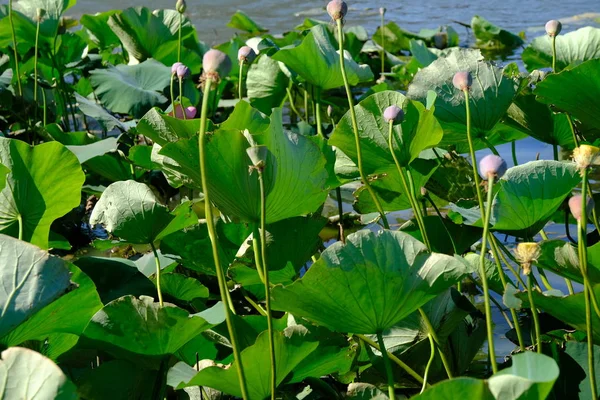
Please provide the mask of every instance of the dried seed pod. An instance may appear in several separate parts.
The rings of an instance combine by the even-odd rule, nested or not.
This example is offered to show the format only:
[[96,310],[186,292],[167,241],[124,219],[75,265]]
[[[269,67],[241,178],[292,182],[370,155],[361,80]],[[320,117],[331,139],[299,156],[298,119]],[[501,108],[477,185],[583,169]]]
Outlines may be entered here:
[[516,257],[522,267],[524,275],[528,275],[531,271],[531,264],[537,261],[541,254],[541,249],[538,243],[532,242],[522,242],[524,243],[519,243],[515,251]]

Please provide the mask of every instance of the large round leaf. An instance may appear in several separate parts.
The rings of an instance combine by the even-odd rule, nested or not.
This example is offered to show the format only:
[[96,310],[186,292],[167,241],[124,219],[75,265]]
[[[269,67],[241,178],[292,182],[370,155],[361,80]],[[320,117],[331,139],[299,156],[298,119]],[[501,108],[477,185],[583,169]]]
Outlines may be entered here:
[[516,35],[495,25],[483,18],[475,14],[471,21],[471,25],[476,41],[476,46],[485,49],[513,49],[522,45],[523,43],[523,39]]
[[105,190],[92,212],[90,219],[90,225],[103,224],[109,232],[131,243],[142,244],[151,243],[167,235],[197,223],[197,219],[190,206],[182,205],[173,213],[169,212],[168,208],[160,204],[151,189],[147,185],[130,180],[113,183]]
[[583,123],[600,130],[600,106],[598,99],[600,96],[600,59],[595,59],[583,63],[569,70],[565,70],[557,74],[552,74],[538,84],[534,92],[542,103],[553,105],[559,109],[568,113],[579,120]]
[[452,81],[455,74],[460,71],[470,71],[474,83],[469,91],[472,127],[472,134],[477,148],[488,147],[478,137],[485,136],[494,144],[506,141],[505,135],[511,132],[497,132],[493,135],[496,125],[506,113],[516,94],[516,85],[514,81],[503,74],[503,70],[483,60],[480,50],[457,49],[450,52],[444,57],[439,58],[417,73],[409,88],[407,96],[425,103],[430,89],[438,95],[435,102],[435,114],[444,129],[444,137],[441,142],[440,146],[456,146],[459,152],[468,152],[468,145],[466,131],[466,119],[465,98],[464,94],[453,86]]
[[[600,29],[592,27],[585,27],[556,37],[556,64],[557,70],[562,70],[570,65],[600,57]],[[528,47],[523,51],[522,58],[525,65],[529,71],[536,69],[552,67],[552,39],[546,35],[543,35],[534,39]]]
[[162,308],[151,298],[143,295],[138,299],[132,296],[124,296],[107,304],[104,308],[96,313],[85,330],[84,335],[88,338],[103,343],[110,348],[114,346],[138,354],[156,356],[173,354],[189,341],[203,331],[224,322],[224,310],[221,302],[212,308],[197,314],[190,314],[186,311],[166,302]]
[[[272,59],[282,62],[309,83],[324,90],[340,87],[344,85],[339,56],[339,51],[327,27],[320,24],[311,28],[309,33],[305,36],[301,44],[297,46],[287,47],[280,50],[273,55]],[[347,76],[350,85],[355,85],[361,82],[372,81],[373,73],[368,65],[360,65],[353,61],[349,53],[344,53]]]
[[278,286],[272,289],[273,307],[306,318],[335,331],[371,334],[388,329],[454,284],[467,272],[468,268],[461,259],[435,253],[427,253],[425,245],[403,232],[384,231],[376,233],[364,230],[348,236],[346,244],[335,243],[322,253],[320,258],[309,270],[303,278],[286,287]]
[[14,347],[1,352],[0,369],[0,398],[5,399],[34,400],[73,400],[78,399],[76,388],[59,367],[47,358],[32,350],[24,348]]
[[246,80],[247,95],[252,106],[264,113],[269,114],[273,108],[280,106],[286,95],[286,89],[288,85],[288,78],[280,68],[279,63],[266,55],[262,55],[249,67]]
[[[393,91],[384,91],[372,95],[361,101],[355,108],[361,144],[363,167],[367,173],[372,173],[395,163],[388,146],[389,124],[385,121],[383,114],[387,107],[394,105],[403,108],[405,114],[403,122],[393,127],[393,141],[394,151],[401,165],[406,166],[420,155],[422,151],[439,143],[443,135],[442,129],[434,115],[434,109],[427,109],[421,103],[408,100],[403,94]],[[357,162],[356,147],[350,114],[348,111],[338,123],[329,141],[330,144],[339,148],[355,162]]]
[[169,86],[171,77],[170,68],[154,60],[147,60],[137,65],[127,65],[109,66],[108,68],[96,69],[90,72],[90,80],[96,94],[105,107],[113,112],[128,114],[138,118],[142,117],[151,107],[167,103],[167,98],[160,93],[164,89]]
[[77,159],[74,154],[58,142],[51,142],[32,147],[25,142],[12,139],[0,138],[0,163],[11,170],[7,177],[6,185],[0,193],[0,232],[13,236],[18,236],[19,224],[18,219],[21,215],[23,226],[23,240],[28,241],[43,248],[47,248],[50,226],[54,220],[64,215],[80,204],[81,196],[81,190],[85,177]]
[[0,288],[0,337],[4,335],[36,312],[44,307],[63,294],[70,286],[70,273],[64,261],[60,258],[51,256],[46,252],[33,245],[5,235],[0,235]]

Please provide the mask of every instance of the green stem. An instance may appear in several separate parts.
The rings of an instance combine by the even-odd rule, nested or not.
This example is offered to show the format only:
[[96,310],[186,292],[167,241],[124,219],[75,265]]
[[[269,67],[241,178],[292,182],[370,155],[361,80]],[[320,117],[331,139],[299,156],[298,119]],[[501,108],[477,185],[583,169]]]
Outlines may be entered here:
[[181,62],[182,41],[182,31],[183,17],[182,13],[179,13],[179,18],[178,37],[178,51],[177,62]]
[[23,240],[23,222],[22,215],[18,213],[17,217],[19,229],[18,230],[18,238],[19,240]]
[[[187,116],[185,110],[183,102],[183,78],[179,78],[178,80],[179,84],[179,102],[184,120],[187,120]],[[176,113],[174,113],[175,118],[176,117]]]
[[214,262],[218,280],[221,299],[224,304],[225,315],[235,361],[237,366],[239,383],[243,400],[249,400],[244,373],[241,355],[239,348],[233,321],[230,313],[225,276],[220,260],[218,248],[218,239],[213,219],[207,180],[205,146],[205,138],[209,95],[212,87],[212,80],[209,76],[205,82],[205,87],[202,102],[199,133],[199,156],[202,187],[204,192],[205,210],[208,231],[211,243]]
[[34,66],[34,92],[35,114],[35,118],[37,122],[38,108],[39,108],[37,103],[38,101],[38,56],[40,27],[41,23],[40,22],[40,18],[37,18],[36,35],[35,43]]
[[308,100],[308,92],[305,88],[304,93],[304,120],[308,123],[309,123],[309,119]]
[[492,152],[494,155],[499,156],[501,155],[499,153],[493,144],[484,136],[482,136],[481,139]]
[[553,144],[553,156],[554,160],[558,161],[559,157],[558,149],[558,145],[557,144]]
[[542,353],[541,338],[541,333],[538,313],[535,305],[532,290],[532,283],[531,270],[528,275],[527,282],[527,289],[530,306],[531,311],[534,322],[535,333],[537,346],[537,352],[541,354]]
[[244,295],[244,297],[248,302],[261,316],[265,316],[266,318],[267,314],[266,311],[258,304],[248,296],[246,295]]
[[427,363],[424,373],[424,382],[420,393],[423,393],[425,390],[427,385],[427,381],[430,368],[434,360],[435,356],[435,344],[433,338],[431,334],[428,335],[428,336],[430,343],[430,357]]
[[174,85],[175,75],[177,74],[171,74],[170,89],[170,93],[172,105],[173,117],[176,117],[176,106],[174,92]]
[[344,46],[344,36],[342,26],[342,19],[336,20],[337,26],[338,37],[339,45],[339,59],[341,71],[347,96],[351,120],[354,133],[357,156],[357,166],[362,181],[365,187],[370,194],[377,209],[382,219],[385,229],[390,229],[389,224],[386,218],[385,213],[373,189],[368,181],[366,174],[364,173],[362,161],[362,152],[360,144],[360,140],[358,124],[354,107],[354,100],[348,80],[345,67]]
[[160,261],[155,245],[151,241],[150,245],[152,249],[155,260],[156,268],[156,284],[159,302],[160,307],[162,308],[163,306],[163,298],[161,288],[161,280],[160,282],[161,274],[161,268]]
[[338,208],[338,220],[339,232],[339,236],[338,240],[339,240],[343,243],[345,243],[344,231],[343,220],[343,205],[342,198],[341,189],[338,185],[338,187],[336,187],[336,193]]
[[300,119],[304,120],[303,116],[301,114],[297,109],[295,106],[294,102],[294,98],[289,87],[286,89],[289,100],[290,108]]
[[467,88],[463,92],[465,96],[465,102],[467,125],[467,137],[469,145],[469,151],[471,160],[472,168],[478,201],[479,206],[482,220],[484,219],[485,215],[484,208],[482,191],[481,191],[479,174],[477,168],[477,161],[474,148],[471,130],[470,103],[469,105],[470,98],[469,93]]
[[388,353],[385,346],[381,332],[378,332],[377,335],[378,342],[383,359],[387,377],[388,383],[388,391],[390,400],[395,400],[394,379],[391,365],[390,361],[388,357]]
[[384,32],[385,20],[384,13],[381,13],[381,44],[382,48],[381,57],[381,77],[383,77],[385,72],[385,37]]
[[590,302],[590,298],[592,295],[590,286],[589,285],[584,288],[586,320],[588,320],[586,334],[587,332],[587,342],[588,346],[587,350],[588,354],[588,367],[589,371],[588,375],[590,382],[591,391],[593,400],[598,398],[595,372],[594,351],[593,336],[591,307]]
[[516,142],[514,139],[511,143],[511,150],[513,162],[514,166],[518,166],[518,162],[516,152]]
[[575,147],[579,147],[579,141],[576,134],[575,129],[575,127],[572,118],[569,113],[565,113],[567,120],[568,121],[574,142]]
[[42,92],[43,111],[43,125],[46,126],[47,124],[47,103],[46,94],[44,89],[42,86],[41,94]]
[[238,97],[241,102],[243,98],[243,84],[242,86],[243,80],[243,72],[244,62],[243,58],[240,62],[239,67],[239,72],[238,91]]
[[580,260],[581,260],[581,266],[584,280],[584,284],[587,284],[589,290],[589,294],[596,314],[600,317],[600,310],[595,294],[592,289],[588,273],[587,248],[587,224],[588,220],[587,203],[587,193],[591,193],[589,190],[589,169],[585,168],[583,171],[582,184],[582,206],[581,222],[578,226],[578,234],[579,236],[578,243],[582,243]]
[[493,373],[496,373],[498,370],[494,344],[493,329],[489,289],[485,267],[485,257],[487,246],[487,238],[489,234],[489,220],[490,220],[494,178],[493,176],[488,176],[487,208],[484,220],[481,252],[480,257],[480,276],[482,283],[484,299],[485,312],[488,342],[489,352]]
[[412,196],[413,202],[415,205],[415,209],[416,213],[421,225],[424,242],[429,250],[432,251],[431,245],[427,233],[423,215],[427,214],[425,205],[423,203],[423,211],[418,205],[417,194],[416,189],[410,168],[406,168],[406,173],[409,185],[410,191],[410,195]]
[[[516,264],[518,264],[518,262],[513,255],[494,235],[490,235],[490,242],[492,245],[493,254],[494,258],[500,257],[506,266],[517,280],[522,286],[524,288],[526,287],[526,283],[524,281],[514,268],[510,263],[504,254],[508,255],[509,259]],[[498,249],[503,250],[498,252]]]
[[[388,357],[401,368],[417,381],[422,384],[424,383],[424,378],[422,377],[416,372],[401,360],[392,353],[386,351]],[[366,336],[359,334],[355,334],[356,338],[357,337],[365,343],[369,345],[377,350],[381,352],[382,349],[380,347],[377,343]]]
[[449,362],[445,354],[442,349],[442,347],[434,327],[433,326],[427,315],[422,308],[418,308],[419,312],[423,321],[425,324],[428,331],[428,334],[432,336],[435,343],[438,349],[438,353],[439,353],[446,372],[449,379],[453,378],[452,370]]
[[556,35],[552,36],[552,69],[555,74],[556,72]]
[[[600,233],[600,225],[598,221],[598,217],[595,206],[592,209],[592,221],[597,231]],[[587,182],[587,193],[590,198],[593,198],[593,193],[591,187],[589,183],[589,178],[586,178]]]
[[548,290],[553,290],[553,288],[547,278],[545,273],[541,268],[537,267],[537,270],[539,274],[543,284],[547,291]]
[[322,129],[321,112],[321,96],[320,89],[316,87],[315,88],[315,112],[317,131],[318,136],[324,139],[325,139]]
[[268,270],[266,252],[266,198],[263,173],[262,169],[258,169],[259,185],[260,189],[261,205],[260,235],[261,253],[263,272],[265,283],[265,287],[266,307],[270,348],[271,368],[271,399],[275,400],[276,389],[277,385],[276,376],[276,363],[274,337],[274,330],[272,318],[270,291],[269,271]]
[[13,0],[9,0],[8,5],[8,11],[9,23],[11,28],[11,32],[13,45],[14,54],[15,70],[17,80],[19,96],[23,96],[22,86],[20,79],[20,73],[18,59],[17,43],[15,30],[12,12],[12,6]]
[[260,235],[257,227],[253,232],[253,236],[252,243],[254,251],[254,255],[256,268],[260,279],[263,284],[265,284],[265,279],[262,267],[260,266],[262,265],[261,258],[259,239]]

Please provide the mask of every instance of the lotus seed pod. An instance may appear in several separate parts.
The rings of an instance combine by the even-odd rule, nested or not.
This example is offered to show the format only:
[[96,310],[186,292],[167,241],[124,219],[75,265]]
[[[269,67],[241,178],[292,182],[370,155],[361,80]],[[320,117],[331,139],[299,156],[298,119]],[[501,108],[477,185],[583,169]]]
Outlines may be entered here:
[[[571,212],[574,218],[578,221],[580,220],[582,211],[581,207],[582,203],[582,195],[575,195],[569,199],[568,204]],[[591,213],[595,205],[594,201],[591,197],[587,197],[586,211],[587,215],[587,219]]]
[[347,13],[347,5],[345,1],[339,0],[333,0],[328,3],[327,8],[328,13],[334,21],[341,20],[344,18]]
[[471,87],[472,83],[472,78],[470,72],[466,71],[460,71],[455,74],[452,81],[455,88],[462,91],[467,90]]
[[184,79],[189,77],[190,75],[190,71],[188,67],[183,64],[182,64],[178,66],[176,72],[178,78],[180,79]]
[[261,168],[265,165],[268,152],[268,148],[263,145],[259,145],[255,146],[251,146],[246,150],[249,157],[251,161],[253,166],[257,168]]
[[185,0],[177,0],[176,5],[176,10],[181,14],[185,13],[185,12],[187,8],[187,4],[186,4]]
[[436,48],[441,50],[447,48],[448,44],[448,34],[445,32],[437,32],[433,37],[433,43]]
[[249,46],[242,46],[238,51],[238,60],[240,63],[245,62],[243,63],[251,64],[254,60],[256,56],[256,54],[253,49]]
[[492,154],[484,157],[480,160],[479,165],[480,174],[483,179],[488,179],[493,177],[497,178],[501,178],[505,173],[507,169],[507,165],[505,161],[500,157]]
[[180,62],[177,62],[173,64],[171,68],[171,74],[176,76],[178,67],[182,66],[184,64]]
[[559,35],[562,29],[562,25],[560,21],[556,20],[551,20],[546,23],[545,28],[547,35],[551,37],[555,37],[555,36]]
[[381,7],[380,9],[379,7],[379,11],[380,15],[382,15],[383,16],[386,12],[387,11],[385,7]]
[[541,249],[538,243],[532,242],[525,242],[523,243],[519,243],[515,251],[516,257],[519,262],[522,266],[524,275],[528,275],[531,271],[531,264],[537,261],[541,254]]
[[385,109],[383,114],[384,120],[388,123],[393,122],[394,125],[398,124],[402,122],[404,118],[404,111],[399,107],[395,105],[391,105]]
[[231,61],[225,53],[215,49],[211,49],[203,55],[203,68],[205,73],[211,75],[214,80],[218,80],[220,78],[226,77],[229,73],[231,69]]
[[600,148],[593,146],[583,144],[573,150],[573,159],[576,164],[577,168],[581,171],[588,168],[592,165],[596,165],[600,164]]
[[46,12],[44,9],[38,8],[36,10],[36,17],[38,22],[40,22],[44,16],[45,16]]

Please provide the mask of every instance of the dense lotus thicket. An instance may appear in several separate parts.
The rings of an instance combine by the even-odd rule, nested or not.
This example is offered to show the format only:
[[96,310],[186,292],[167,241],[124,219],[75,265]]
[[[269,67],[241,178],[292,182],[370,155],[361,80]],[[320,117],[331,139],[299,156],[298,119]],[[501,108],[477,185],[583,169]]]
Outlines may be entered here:
[[[175,2],[173,11],[131,8],[72,18],[75,0],[11,0],[0,9],[0,398],[5,399],[385,399],[597,399],[600,352],[600,230],[594,180],[600,152],[600,28],[564,29],[559,21],[548,21],[545,34],[528,42],[476,15],[471,22],[472,48],[459,47],[465,42],[450,25],[413,34],[386,18],[386,9],[379,10],[380,26],[371,38],[363,27],[353,25],[353,8],[338,0],[330,1],[319,20],[310,19],[282,34],[272,34],[240,11],[227,24],[239,32],[229,40],[212,48],[202,41],[186,14],[185,0]],[[555,158],[519,164],[516,149],[527,136],[552,146]],[[519,64],[492,61],[523,47]],[[513,159],[502,160],[495,147],[512,142]],[[567,234],[551,240],[545,232],[558,228]]]

